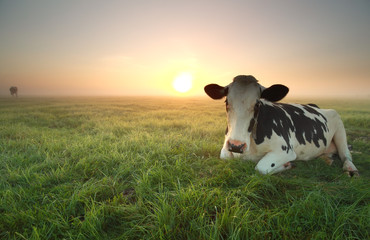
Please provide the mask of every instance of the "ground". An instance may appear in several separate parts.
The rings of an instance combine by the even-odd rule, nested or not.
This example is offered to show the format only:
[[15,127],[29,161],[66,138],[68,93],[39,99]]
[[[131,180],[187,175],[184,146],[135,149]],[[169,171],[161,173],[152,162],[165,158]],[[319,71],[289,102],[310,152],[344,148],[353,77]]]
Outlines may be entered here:
[[278,175],[264,176],[254,172],[255,164],[237,159],[226,161],[218,159],[226,123],[223,101],[215,101],[204,98],[153,98],[149,97],[33,98],[0,98],[0,215],[0,238],[9,239],[270,239],[369,239],[370,219],[370,100],[290,100],[301,103],[313,102],[324,108],[335,108],[341,115],[347,131],[349,144],[353,146],[353,159],[361,174],[360,178],[350,178],[343,174],[341,161],[337,160],[330,166],[320,159],[304,162],[296,162],[296,168]]

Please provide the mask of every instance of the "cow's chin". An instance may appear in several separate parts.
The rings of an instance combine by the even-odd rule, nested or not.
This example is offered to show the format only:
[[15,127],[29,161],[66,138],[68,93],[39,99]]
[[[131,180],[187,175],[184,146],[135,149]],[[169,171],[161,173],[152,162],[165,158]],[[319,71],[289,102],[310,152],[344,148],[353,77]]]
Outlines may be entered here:
[[220,156],[220,158],[225,160],[232,159],[235,157],[236,158],[244,156],[242,155],[244,154],[230,152],[229,150],[223,148],[221,151]]
[[227,160],[228,159],[232,159],[234,157],[233,153],[229,151],[225,148],[223,148],[221,149],[220,158],[223,159]]

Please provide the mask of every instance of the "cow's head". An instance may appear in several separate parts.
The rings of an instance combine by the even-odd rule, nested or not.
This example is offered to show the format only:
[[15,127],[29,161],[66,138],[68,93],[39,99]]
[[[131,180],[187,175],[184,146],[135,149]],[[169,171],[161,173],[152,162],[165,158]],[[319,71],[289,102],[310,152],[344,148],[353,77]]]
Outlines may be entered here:
[[228,123],[224,147],[229,151],[237,153],[243,153],[249,150],[250,144],[250,138],[251,132],[250,125],[251,121],[254,117],[254,108],[257,101],[261,98],[274,102],[278,101],[285,97],[289,90],[286,86],[278,84],[268,88],[262,87],[253,76],[240,75],[235,77],[232,83],[225,87],[220,86],[216,84],[208,84],[204,89],[208,96],[209,96],[213,99],[221,99],[226,96],[226,103],[227,121]]

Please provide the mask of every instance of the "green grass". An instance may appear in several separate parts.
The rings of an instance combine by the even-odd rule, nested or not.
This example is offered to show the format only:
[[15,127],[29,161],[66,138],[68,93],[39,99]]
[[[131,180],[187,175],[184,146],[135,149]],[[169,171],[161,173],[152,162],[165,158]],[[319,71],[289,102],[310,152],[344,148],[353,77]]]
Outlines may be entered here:
[[315,101],[322,107],[336,108],[341,115],[347,130],[349,144],[353,145],[353,159],[361,174],[360,178],[349,178],[343,174],[339,159],[330,168],[320,159],[298,163],[296,168],[278,175],[262,176],[254,171],[255,164],[237,159],[225,161],[218,158],[222,145],[226,123],[223,102],[205,99],[145,98],[98,98],[1,98],[0,104],[0,238],[7,239],[369,239],[370,219],[370,125],[370,101]]

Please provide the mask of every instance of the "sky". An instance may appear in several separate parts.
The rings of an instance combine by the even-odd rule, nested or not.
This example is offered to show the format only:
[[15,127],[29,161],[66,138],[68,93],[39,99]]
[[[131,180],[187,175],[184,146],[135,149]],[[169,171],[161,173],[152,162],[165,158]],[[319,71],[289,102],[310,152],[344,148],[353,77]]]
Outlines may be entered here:
[[[228,85],[236,75],[253,75],[266,87],[278,83],[290,87],[289,95],[296,97],[302,96],[370,97],[370,0],[223,0],[189,0],[185,1],[143,0],[100,1],[96,0],[0,0],[0,95],[10,95],[9,86],[18,86],[19,95],[76,95],[80,96],[97,95],[117,96],[136,95],[204,96],[203,86],[210,83]],[[181,73],[190,73],[193,77],[193,87],[188,93],[176,93],[172,86],[173,79]]]

